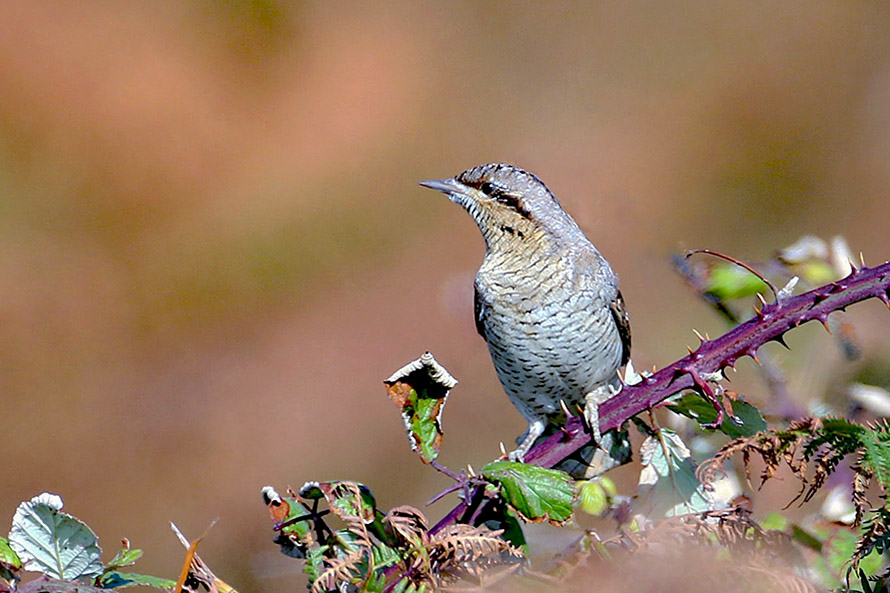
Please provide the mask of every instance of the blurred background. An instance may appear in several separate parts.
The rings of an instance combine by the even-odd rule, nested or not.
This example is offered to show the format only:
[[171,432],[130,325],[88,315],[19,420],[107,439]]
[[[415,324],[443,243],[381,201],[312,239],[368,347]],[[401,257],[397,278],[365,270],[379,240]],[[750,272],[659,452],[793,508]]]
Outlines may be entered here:
[[[123,536],[147,552],[137,570],[175,578],[184,552],[167,527],[171,519],[193,538],[220,517],[198,551],[223,579],[243,591],[293,591],[301,565],[279,554],[259,489],[266,484],[298,487],[309,479],[355,479],[369,484],[383,509],[405,503],[419,506],[448,482],[413,456],[381,381],[427,349],[460,380],[445,411],[444,465],[480,467],[525,428],[502,392],[472,320],[472,279],[484,252],[480,234],[466,213],[416,181],[449,176],[486,161],[513,162],[541,176],[617,269],[632,318],[637,367],[664,366],[696,343],[691,327],[718,335],[725,326],[670,270],[669,256],[686,248],[709,247],[755,262],[806,233],[843,236],[873,264],[890,258],[887,211],[890,183],[890,5],[883,3],[736,2],[510,3],[387,3],[239,1],[97,1],[0,4],[0,397],[4,420],[0,522],[9,522],[18,503],[46,490],[61,494],[69,511],[93,526],[109,556]],[[883,344],[890,323],[876,301],[851,308],[867,353]],[[821,329],[803,328],[789,339],[797,351],[832,358],[837,350]],[[752,399],[763,389],[745,361]],[[425,512],[435,519],[449,508],[443,501]]]

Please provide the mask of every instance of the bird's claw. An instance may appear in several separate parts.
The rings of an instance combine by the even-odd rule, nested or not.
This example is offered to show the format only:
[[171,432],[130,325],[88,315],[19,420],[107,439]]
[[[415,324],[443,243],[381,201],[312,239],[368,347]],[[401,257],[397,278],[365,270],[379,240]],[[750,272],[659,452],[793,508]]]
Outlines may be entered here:
[[599,403],[595,401],[588,400],[585,406],[583,417],[586,426],[591,435],[591,438],[598,448],[604,450],[601,444],[602,440],[602,435],[600,430],[598,409]]

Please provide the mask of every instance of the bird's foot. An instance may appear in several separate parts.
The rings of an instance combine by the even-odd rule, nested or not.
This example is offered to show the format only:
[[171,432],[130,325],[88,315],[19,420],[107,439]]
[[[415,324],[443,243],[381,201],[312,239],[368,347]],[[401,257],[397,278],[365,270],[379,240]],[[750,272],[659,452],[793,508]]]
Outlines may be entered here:
[[508,454],[509,461],[524,462],[524,458],[535,442],[543,433],[546,425],[543,420],[536,420],[529,423],[528,429],[521,438],[519,446]]
[[587,394],[585,399],[584,416],[584,421],[591,435],[592,440],[599,448],[604,450],[602,444],[602,436],[599,421],[599,412],[598,408],[600,404],[606,401],[616,394],[617,390],[612,385],[604,385]]
[[591,434],[591,438],[598,447],[602,448],[601,444],[602,436],[599,425],[598,403],[596,402],[588,401],[584,410],[584,421]]

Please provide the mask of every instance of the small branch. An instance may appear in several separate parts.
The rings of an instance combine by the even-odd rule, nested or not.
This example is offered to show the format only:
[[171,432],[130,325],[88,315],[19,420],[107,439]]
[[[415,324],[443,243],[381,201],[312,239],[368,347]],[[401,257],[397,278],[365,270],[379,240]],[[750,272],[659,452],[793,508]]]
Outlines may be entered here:
[[440,472],[446,475],[456,482],[460,482],[463,478],[446,467],[438,463],[437,459],[433,459],[430,463],[431,466]]
[[[854,270],[848,277],[776,303],[768,303],[751,319],[716,339],[703,341],[697,350],[646,378],[637,385],[625,385],[621,392],[600,406],[600,428],[602,432],[620,427],[624,422],[675,394],[696,387],[695,377],[723,371],[726,366],[732,367],[737,360],[745,356],[756,357],[757,350],[769,341],[781,341],[786,332],[806,322],[816,320],[826,324],[830,313],[870,298],[877,298],[890,306],[890,261],[876,267]],[[590,435],[584,430],[581,418],[573,417],[568,419],[565,430],[556,433],[531,449],[525,457],[525,462],[544,467],[552,467],[590,442]],[[435,533],[461,518],[475,515],[482,500],[480,495],[482,488],[477,486],[472,496],[464,499],[430,530]]]
[[709,288],[694,268],[689,265],[688,256],[673,255],[671,258],[671,264],[674,269],[687,283],[691,287],[693,291],[703,299],[731,324],[734,325],[738,323],[739,319],[735,311],[728,307],[726,303],[716,296],[708,292]]
[[[745,356],[756,357],[757,350],[769,341],[780,341],[786,332],[806,322],[816,320],[826,324],[830,313],[870,298],[877,298],[886,303],[890,302],[890,261],[879,266],[855,270],[843,279],[776,303],[768,303],[751,319],[718,338],[705,341],[692,353],[657,372],[636,385],[626,385],[618,395],[600,405],[600,427],[602,432],[619,427],[627,420],[672,395],[695,386],[694,377],[721,371]],[[526,456],[526,462],[541,466],[551,467],[589,442],[589,436],[585,434],[579,419],[571,418],[566,427],[567,436],[559,432],[533,448]]]
[[776,301],[779,301],[779,292],[774,284],[752,267],[740,260],[713,250],[707,249],[696,249],[688,252],[685,257],[688,259],[692,255],[702,253],[723,259],[738,266],[743,268],[762,281],[771,290]]
[[[620,393],[600,406],[600,428],[603,432],[619,427],[632,418],[679,392],[696,388],[696,378],[720,372],[744,356],[756,357],[758,349],[771,340],[782,342],[783,334],[806,322],[816,320],[826,324],[830,313],[870,298],[877,298],[890,307],[890,261],[872,268],[854,269],[848,277],[799,295],[764,304],[753,318],[714,340],[703,340],[697,350],[634,385],[626,385]],[[530,450],[526,456],[526,462],[545,467],[551,467],[591,442],[578,417],[570,417],[564,431],[559,431]],[[433,534],[456,522],[467,522],[478,516],[488,501],[484,495],[484,486],[476,486],[429,531]]]

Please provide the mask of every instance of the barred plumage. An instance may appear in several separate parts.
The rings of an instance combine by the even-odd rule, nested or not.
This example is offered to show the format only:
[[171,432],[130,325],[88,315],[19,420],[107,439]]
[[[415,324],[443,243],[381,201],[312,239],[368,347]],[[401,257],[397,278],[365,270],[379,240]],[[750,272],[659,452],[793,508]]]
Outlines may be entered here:
[[511,458],[521,460],[548,424],[564,422],[560,400],[573,410],[582,405],[595,437],[599,441],[598,405],[610,397],[620,385],[616,370],[629,359],[630,331],[616,276],[607,262],[540,179],[530,173],[508,164],[490,164],[474,167],[450,179],[427,181],[420,184],[443,192],[467,210],[479,226],[486,243],[486,254],[475,280],[475,302],[476,328],[487,342],[497,374],[510,399],[530,426]]

